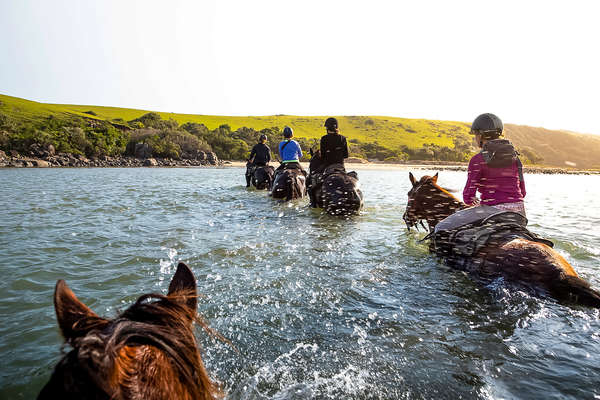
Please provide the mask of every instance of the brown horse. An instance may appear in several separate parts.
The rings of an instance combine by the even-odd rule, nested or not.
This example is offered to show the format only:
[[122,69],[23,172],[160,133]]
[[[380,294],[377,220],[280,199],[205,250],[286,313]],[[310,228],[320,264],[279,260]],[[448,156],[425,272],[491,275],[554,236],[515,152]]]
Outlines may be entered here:
[[340,215],[345,216],[358,213],[363,206],[363,194],[359,187],[357,172],[346,172],[345,168],[343,164],[334,164],[324,168],[319,149],[315,153],[310,148],[310,153],[312,156],[310,163],[309,188],[308,190],[312,207],[318,207],[322,208],[331,215]]
[[194,334],[193,322],[197,321],[208,329],[196,314],[197,299],[195,279],[190,269],[180,262],[170,285],[167,295],[147,294],[140,297],[135,303],[116,318],[111,320],[100,317],[78,299],[63,280],[58,281],[55,288],[54,301],[58,324],[67,343],[72,346],[72,350],[61,359],[48,382],[39,394],[38,399],[186,399],[212,399],[221,397],[220,390],[210,379],[203,364]]
[[271,196],[276,199],[287,201],[299,198],[306,196],[306,177],[302,170],[295,168],[286,168],[276,172],[271,191]]
[[[507,281],[527,287],[538,293],[548,294],[558,299],[585,305],[600,307],[600,293],[590,287],[589,283],[580,278],[569,263],[552,248],[545,244],[521,238],[507,238],[506,240],[491,242],[481,248],[470,258],[461,260],[459,264],[461,268],[485,280],[502,277]],[[425,220],[431,231],[441,221],[457,211],[469,207],[437,184],[438,173],[434,176],[423,176],[418,182],[410,172],[409,175],[412,187],[408,194],[408,203],[403,217],[409,230],[413,226],[417,227],[417,223]],[[453,253],[455,259],[462,256]],[[453,268],[457,264],[450,263]]]

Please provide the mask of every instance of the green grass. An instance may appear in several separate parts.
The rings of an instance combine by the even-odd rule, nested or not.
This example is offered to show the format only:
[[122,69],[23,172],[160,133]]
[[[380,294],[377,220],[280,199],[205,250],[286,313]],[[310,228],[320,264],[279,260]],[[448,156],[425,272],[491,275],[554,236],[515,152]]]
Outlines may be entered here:
[[[391,148],[398,148],[403,145],[412,148],[420,148],[424,144],[432,143],[445,147],[453,147],[452,135],[468,133],[468,124],[459,122],[439,121],[376,116],[337,116],[341,132],[349,139],[357,139],[363,142],[377,142]],[[227,124],[234,130],[243,127],[252,128],[258,130],[275,126],[282,128],[287,125],[293,128],[295,136],[306,138],[319,138],[325,134],[323,124],[326,117],[314,116],[295,116],[287,115],[265,116],[224,116],[185,114],[158,112],[163,119],[172,118],[180,124],[187,122],[203,123],[211,130],[223,124]],[[81,105],[63,105],[53,104],[48,106],[63,110],[71,111],[79,115],[86,111],[93,111],[100,118],[110,120],[121,118],[128,122],[150,111],[123,108]]]
[[[416,150],[427,144],[434,144],[441,147],[454,148],[453,138],[459,137],[467,141],[471,140],[468,134],[470,124],[464,122],[444,121],[377,116],[337,116],[341,133],[350,140],[355,139],[365,143],[377,142],[381,146],[396,150],[404,146]],[[600,136],[577,134],[561,131],[552,131],[541,128],[506,124],[505,135],[521,148],[531,148],[543,158],[543,164],[563,167],[573,163],[582,168],[597,168],[600,157]],[[119,118],[129,122],[150,111],[135,109],[84,105],[46,104],[0,94],[0,112],[17,121],[42,121],[52,115],[59,119],[75,116],[112,121]],[[223,116],[186,114],[157,112],[165,119],[172,118],[180,124],[187,122],[203,123],[210,131],[223,124],[227,124],[234,130],[244,127],[260,130],[265,128],[291,126],[294,130],[296,138],[319,139],[324,133],[323,123],[327,116],[298,116],[286,115],[264,116]],[[97,115],[85,114],[90,111]]]
[[[376,142],[390,148],[398,148],[403,145],[415,149],[431,143],[446,147],[453,147],[452,135],[468,133],[468,124],[460,122],[442,121],[376,116],[337,116],[341,132],[349,139],[357,139],[363,142]],[[323,125],[326,116],[297,116],[287,115],[265,116],[223,116],[186,114],[157,112],[165,119],[172,118],[180,124],[187,122],[203,123],[211,130],[223,124],[227,124],[234,130],[243,127],[253,128],[257,130],[276,126],[282,128],[287,125],[294,129],[295,136],[306,138],[320,138],[325,132]],[[139,117],[148,112],[149,110],[83,105],[53,104],[40,103],[0,94],[0,111],[14,118],[33,121],[46,118],[50,115],[61,116],[75,115],[95,119],[113,120],[119,118],[129,121]],[[84,113],[91,110],[96,116]]]

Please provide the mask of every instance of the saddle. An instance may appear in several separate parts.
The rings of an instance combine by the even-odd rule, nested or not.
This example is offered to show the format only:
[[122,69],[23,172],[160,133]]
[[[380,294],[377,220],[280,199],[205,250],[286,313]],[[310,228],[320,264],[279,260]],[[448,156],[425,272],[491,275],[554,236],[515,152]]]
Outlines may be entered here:
[[347,173],[343,164],[332,164],[327,167],[321,172],[311,173],[309,181],[311,181],[310,184],[312,187],[316,187],[321,184],[329,175],[337,174],[339,173],[350,176],[358,180],[357,172],[353,171]]
[[457,256],[472,257],[486,245],[496,243],[500,243],[517,238],[543,243],[553,248],[553,242],[540,237],[526,228],[527,218],[520,213],[500,210],[494,207],[484,205],[461,210],[457,212],[438,223],[432,232],[423,239],[431,239],[430,248],[440,257],[453,257]]

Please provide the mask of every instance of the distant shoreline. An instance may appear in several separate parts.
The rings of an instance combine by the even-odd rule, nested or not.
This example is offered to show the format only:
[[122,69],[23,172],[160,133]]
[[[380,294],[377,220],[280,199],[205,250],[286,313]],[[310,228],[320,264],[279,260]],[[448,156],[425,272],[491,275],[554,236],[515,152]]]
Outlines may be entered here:
[[[2,158],[0,153],[0,169],[17,168],[129,168],[152,167],[175,168],[201,167],[224,168],[242,168],[246,166],[246,161],[210,160],[196,160],[184,159],[178,160],[157,158],[141,159],[130,157],[108,157],[89,159],[81,156],[65,155],[62,163],[54,163],[40,158],[19,156],[15,157],[6,156]],[[348,170],[428,170],[451,171],[467,171],[467,163],[422,162],[404,163],[369,162],[349,162],[345,164]],[[531,174],[559,174],[582,175],[600,175],[600,170],[592,170],[569,168],[563,168],[539,166],[524,166],[524,172]],[[308,162],[301,162],[303,168],[308,169]],[[277,166],[277,161],[272,165]]]
[[[365,162],[363,163],[345,163],[346,169],[351,170],[412,170],[410,169],[425,170],[456,171],[467,171],[468,163],[452,163],[452,164],[440,162],[439,164],[431,163],[421,163],[417,162],[404,164],[404,163],[366,162]],[[583,175],[600,175],[600,170],[588,170],[582,169],[564,168],[537,166],[524,166],[524,172],[531,174],[560,174]],[[225,161],[222,167],[245,167],[246,163],[239,161]],[[301,165],[308,170],[308,162],[302,162]],[[277,162],[272,165],[277,165]]]

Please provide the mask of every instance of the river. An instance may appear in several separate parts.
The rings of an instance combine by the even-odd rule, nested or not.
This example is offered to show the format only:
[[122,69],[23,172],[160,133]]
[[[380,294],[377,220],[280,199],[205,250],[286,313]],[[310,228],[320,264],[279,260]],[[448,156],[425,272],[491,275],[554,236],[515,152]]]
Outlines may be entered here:
[[[191,266],[202,294],[197,310],[240,351],[198,332],[207,368],[213,377],[223,383],[229,399],[441,399],[534,399],[600,399],[600,310],[561,305],[551,299],[537,298],[497,280],[486,287],[436,261],[419,240],[425,233],[408,233],[402,220],[409,188],[408,170],[358,170],[366,206],[360,215],[346,219],[330,217],[308,207],[306,200],[277,204],[264,193],[244,188],[243,168],[111,169],[0,169],[0,356],[0,399],[34,398],[60,358],[62,342],[55,319],[52,297],[56,279],[65,279],[77,296],[99,314],[112,317],[145,292],[165,292],[179,259]],[[526,204],[531,230],[554,241],[555,247],[593,287],[600,288],[600,176],[534,175],[526,175],[528,193]],[[441,171],[438,184],[460,190],[466,178],[465,172]],[[417,177],[433,171],[414,171]]]

